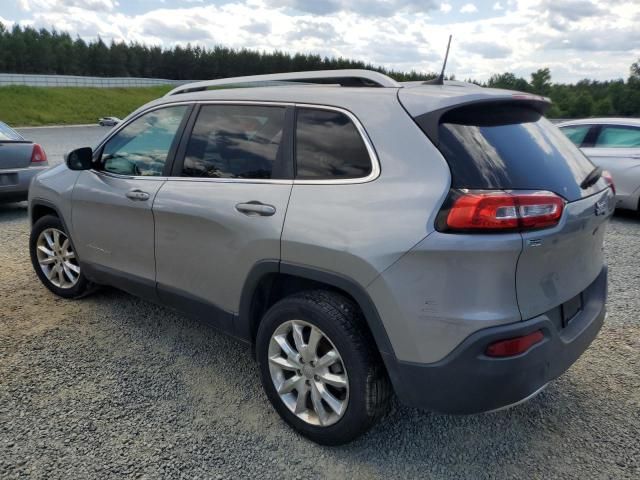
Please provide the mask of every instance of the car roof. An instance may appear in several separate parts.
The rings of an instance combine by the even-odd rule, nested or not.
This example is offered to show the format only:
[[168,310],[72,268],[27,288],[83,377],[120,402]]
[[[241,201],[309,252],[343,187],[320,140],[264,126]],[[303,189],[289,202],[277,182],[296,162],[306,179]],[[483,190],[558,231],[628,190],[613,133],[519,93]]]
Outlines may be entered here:
[[600,118],[589,118],[570,120],[562,121],[557,124],[558,127],[585,125],[612,125],[635,126],[640,126],[640,119],[635,118],[613,117],[602,117]]

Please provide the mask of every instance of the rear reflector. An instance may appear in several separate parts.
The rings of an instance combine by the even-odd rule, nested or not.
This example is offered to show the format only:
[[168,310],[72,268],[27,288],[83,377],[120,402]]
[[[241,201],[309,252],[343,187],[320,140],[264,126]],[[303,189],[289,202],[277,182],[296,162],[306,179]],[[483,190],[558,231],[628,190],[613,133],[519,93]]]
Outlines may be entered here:
[[486,355],[492,357],[504,357],[518,355],[525,352],[535,345],[543,340],[544,336],[541,330],[539,330],[524,336],[498,341],[493,343],[488,346],[485,352]]
[[556,225],[561,218],[565,202],[562,198],[550,192],[525,193],[498,191],[464,191],[452,191],[452,205],[443,211],[446,215],[445,229],[449,231],[517,231],[544,228]]
[[42,163],[47,161],[47,157],[45,152],[43,148],[38,144],[34,144],[33,147],[31,159],[31,163]]
[[616,192],[616,188],[611,173],[607,170],[603,170],[601,174],[602,177],[612,190],[615,195]]

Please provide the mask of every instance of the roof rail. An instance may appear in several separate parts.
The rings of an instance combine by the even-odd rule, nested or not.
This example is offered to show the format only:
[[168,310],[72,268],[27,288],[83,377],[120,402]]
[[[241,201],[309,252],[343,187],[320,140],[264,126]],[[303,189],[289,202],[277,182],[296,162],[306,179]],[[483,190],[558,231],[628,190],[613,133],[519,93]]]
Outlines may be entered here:
[[391,78],[379,72],[361,69],[347,69],[343,70],[326,70],[282,73],[239,77],[211,80],[185,84],[177,87],[166,94],[166,96],[205,90],[211,87],[238,86],[246,85],[259,86],[280,85],[287,82],[297,82],[315,84],[337,84],[343,86],[374,87],[400,87],[401,85]]

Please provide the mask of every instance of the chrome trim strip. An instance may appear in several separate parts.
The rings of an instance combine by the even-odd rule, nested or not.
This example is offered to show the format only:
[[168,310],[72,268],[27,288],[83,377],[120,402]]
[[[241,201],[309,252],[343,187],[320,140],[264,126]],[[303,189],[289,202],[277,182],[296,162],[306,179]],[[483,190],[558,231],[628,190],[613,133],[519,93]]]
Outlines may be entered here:
[[[168,177],[167,180],[183,182],[214,183],[236,183],[259,184],[271,184],[292,185],[295,181],[291,179],[255,179],[233,178],[209,178],[187,177]],[[145,177],[148,178],[160,178],[158,177]]]
[[176,181],[191,181],[221,183],[249,183],[272,184],[317,185],[340,185],[368,183],[380,177],[381,169],[378,157],[373,145],[363,125],[353,113],[344,108],[321,104],[309,104],[303,103],[237,100],[193,100],[191,101],[180,101],[164,103],[139,112],[138,114],[123,122],[98,144],[96,151],[103,147],[105,143],[125,127],[141,116],[155,110],[172,106],[198,104],[254,105],[309,108],[339,112],[347,116],[355,125],[366,147],[371,163],[371,172],[366,177],[330,180],[252,179],[222,178],[167,177],[163,176],[130,176],[95,170],[91,172],[107,175],[116,178],[141,180],[148,179],[162,179]]

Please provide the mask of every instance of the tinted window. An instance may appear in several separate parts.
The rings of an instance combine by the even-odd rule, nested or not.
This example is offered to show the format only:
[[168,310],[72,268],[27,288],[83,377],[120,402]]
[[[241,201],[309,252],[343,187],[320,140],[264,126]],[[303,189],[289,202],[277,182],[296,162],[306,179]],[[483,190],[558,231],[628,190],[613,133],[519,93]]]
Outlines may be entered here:
[[24,140],[24,138],[8,126],[2,122],[0,122],[0,141],[20,141]]
[[507,189],[550,190],[572,201],[595,192],[590,190],[582,190],[579,185],[586,176],[593,170],[594,166],[564,135],[538,112],[520,107],[499,107],[495,105],[458,109],[443,116],[439,128],[439,148],[448,162],[452,173],[452,187],[476,189]]
[[282,178],[280,150],[284,124],[285,108],[277,107],[222,105],[206,105],[201,108],[188,144],[183,169],[182,176],[213,178],[242,178],[259,179]]
[[111,138],[106,144],[102,153],[103,171],[125,175],[161,176],[171,147],[183,117],[188,107],[184,105],[159,109],[145,114],[130,123]]
[[363,140],[355,126],[347,116],[339,112],[311,109],[298,109],[296,127],[296,157],[297,171],[296,178],[303,179],[344,179],[365,177],[371,173],[371,160]]
[[640,147],[640,128],[621,126],[603,126],[599,134],[594,147],[623,148],[627,148]]
[[588,132],[591,127],[590,125],[581,125],[577,126],[572,126],[562,127],[561,130],[567,137],[573,143],[577,146],[580,146],[583,142]]

